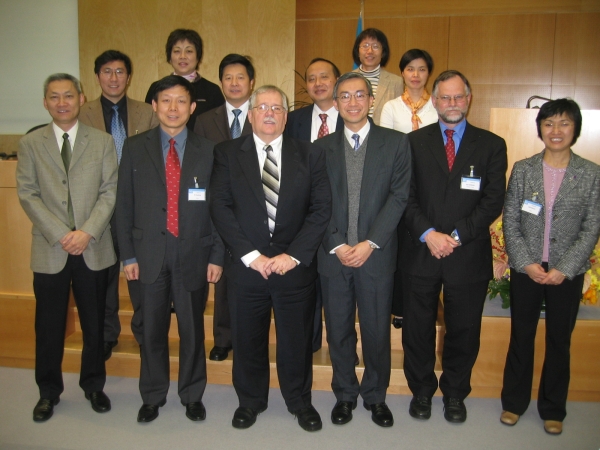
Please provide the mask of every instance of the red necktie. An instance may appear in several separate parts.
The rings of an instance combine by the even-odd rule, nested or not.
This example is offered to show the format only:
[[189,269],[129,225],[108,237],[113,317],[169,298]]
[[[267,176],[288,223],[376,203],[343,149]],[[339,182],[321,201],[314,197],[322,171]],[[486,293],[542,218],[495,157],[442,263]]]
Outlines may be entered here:
[[167,155],[165,168],[166,172],[166,181],[168,201],[167,204],[167,230],[176,237],[178,237],[178,205],[180,186],[180,175],[181,171],[179,158],[175,148],[175,139],[169,139],[170,147]]
[[451,171],[454,163],[456,154],[455,153],[455,144],[453,138],[454,130],[446,129],[445,133],[447,137],[447,141],[445,147],[446,154],[448,163],[449,171]]
[[321,117],[322,123],[319,129],[317,139],[321,138],[328,135],[329,134],[329,130],[326,122],[327,118],[327,114],[319,114],[320,119]]

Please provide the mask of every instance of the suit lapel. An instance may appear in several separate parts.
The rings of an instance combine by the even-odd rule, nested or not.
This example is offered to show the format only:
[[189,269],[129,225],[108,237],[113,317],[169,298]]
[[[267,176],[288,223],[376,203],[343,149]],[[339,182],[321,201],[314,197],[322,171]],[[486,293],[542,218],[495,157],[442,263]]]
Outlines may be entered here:
[[128,97],[126,97],[127,108],[127,112],[128,118],[127,117],[128,125],[127,136],[134,136],[137,131],[135,127],[140,121],[140,115],[141,113],[137,105],[132,102],[130,102]]
[[282,202],[295,198],[293,194],[295,182],[298,172],[300,157],[298,150],[292,140],[285,135],[283,135],[283,139],[281,155],[281,168],[279,200],[278,207],[278,211],[281,211],[283,207]]
[[[466,168],[464,167],[470,159],[476,149],[478,137],[477,133],[474,130],[467,122],[466,126],[456,157],[452,170],[450,174],[450,180],[458,176],[468,175],[470,172],[470,168]],[[474,175],[477,176],[477,169],[475,166],[474,171]],[[444,155],[445,157],[445,150]]]
[[106,132],[106,129],[100,98],[95,100],[84,105],[84,108],[86,108],[86,114],[90,123],[92,127]]
[[584,173],[581,167],[580,161],[575,154],[571,151],[571,158],[568,165],[558,192],[554,203],[556,204],[564,198],[570,196],[570,192],[578,183],[583,177]]
[[87,128],[83,123],[79,122],[79,127],[77,133],[76,139],[72,151],[72,155],[69,170],[71,170],[77,163],[81,157],[85,150],[88,144],[88,132]]
[[[534,201],[540,204],[544,205],[545,203],[543,176],[542,154],[540,154],[530,160],[529,163],[531,166],[531,170],[529,171],[531,175],[528,179],[528,188],[532,194],[531,197],[532,197],[535,192],[536,199]],[[533,198],[526,198],[524,199],[529,200],[533,200]]]
[[346,222],[345,224],[340,224],[341,229],[346,229],[348,222],[348,193],[347,170],[345,156],[345,134],[344,136],[343,126],[340,130],[333,134],[334,138],[331,142],[326,154],[327,171],[330,178],[330,182],[332,189],[332,198],[339,198],[341,206],[343,210],[343,216]]
[[215,112],[214,119],[215,125],[221,134],[224,141],[231,140],[231,136],[230,131],[227,114],[226,107],[225,105],[220,106],[222,107],[217,108]]
[[427,151],[431,152],[433,157],[436,161],[446,176],[449,174],[448,163],[445,151],[444,144],[439,123],[438,123],[428,128],[428,141],[424,144],[422,149],[415,149],[415,151]]
[[245,175],[251,190],[263,208],[265,214],[267,213],[265,199],[258,160],[253,135],[249,135],[245,139],[237,155],[241,168]]
[[61,155],[61,150],[58,146],[54,132],[52,122],[45,128],[43,136],[44,140],[44,146],[46,150],[51,158],[60,169],[66,176],[66,173]]
[[146,136],[145,148],[151,161],[152,161],[155,166],[158,173],[162,181],[164,186],[166,186],[165,166],[162,149],[160,130],[160,126],[159,126],[151,130]]
[[372,197],[369,195],[377,181],[377,173],[380,166],[380,159],[382,154],[384,142],[380,137],[379,132],[371,121],[371,127],[369,132],[366,151],[361,185],[360,204],[359,209],[363,210],[362,206],[366,202]]
[[188,137],[186,143],[184,157],[181,166],[180,187],[181,195],[186,194],[187,186],[189,186],[194,175],[193,170],[197,165],[201,157],[200,147],[193,133],[188,132]]

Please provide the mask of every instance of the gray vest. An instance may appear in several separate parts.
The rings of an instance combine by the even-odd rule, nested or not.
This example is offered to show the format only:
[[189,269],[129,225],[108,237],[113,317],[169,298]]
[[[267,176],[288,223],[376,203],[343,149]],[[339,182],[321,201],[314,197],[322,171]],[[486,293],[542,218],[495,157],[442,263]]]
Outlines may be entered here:
[[352,145],[348,141],[344,134],[344,144],[347,175],[348,189],[348,245],[353,246],[358,243],[358,236],[357,232],[360,200],[360,196],[363,172],[367,145],[369,134],[360,145],[359,149],[355,151]]

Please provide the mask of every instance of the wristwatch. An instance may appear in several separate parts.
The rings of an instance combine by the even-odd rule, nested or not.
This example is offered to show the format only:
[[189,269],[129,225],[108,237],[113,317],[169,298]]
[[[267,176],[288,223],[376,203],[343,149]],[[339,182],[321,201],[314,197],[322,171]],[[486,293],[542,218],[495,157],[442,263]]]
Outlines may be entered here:
[[458,235],[455,229],[451,234],[450,236],[456,241],[459,246],[463,245],[462,244]]

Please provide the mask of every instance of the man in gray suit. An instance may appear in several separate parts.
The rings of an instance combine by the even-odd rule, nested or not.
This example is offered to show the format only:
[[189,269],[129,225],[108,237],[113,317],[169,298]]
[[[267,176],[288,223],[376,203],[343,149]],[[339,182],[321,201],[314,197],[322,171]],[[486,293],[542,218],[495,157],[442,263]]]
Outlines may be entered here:
[[20,142],[16,175],[18,194],[22,206],[32,223],[31,269],[34,273],[33,287],[36,300],[36,359],[35,376],[40,392],[40,398],[33,412],[33,421],[40,422],[49,420],[64,388],[61,369],[70,286],[72,286],[83,334],[82,358],[79,384],[96,412],[105,412],[111,409],[110,401],[103,391],[106,375],[103,354],[103,328],[107,275],[107,268],[115,262],[109,221],[114,209],[117,183],[117,165],[115,147],[111,136],[78,122],[79,111],[84,99],[78,79],[70,75],[60,73],[49,76],[44,84],[44,105],[53,119],[52,123],[23,137]]
[[[332,217],[318,254],[318,268],[321,278],[327,337],[333,369],[332,387],[337,401],[330,418],[334,424],[340,425],[350,422],[359,394],[363,397],[365,409],[372,411],[372,420],[379,426],[388,427],[393,426],[393,417],[385,402],[385,398],[390,376],[391,356],[389,315],[391,311],[392,291],[398,244],[396,228],[407,203],[410,181],[410,149],[407,137],[402,133],[377,126],[366,116],[374,100],[370,82],[360,74],[353,72],[341,75],[334,88],[335,105],[344,121],[344,129],[314,142],[325,149],[327,170],[331,182],[332,198]],[[357,305],[365,370],[360,385],[356,376],[354,364],[357,340],[355,321]]]

